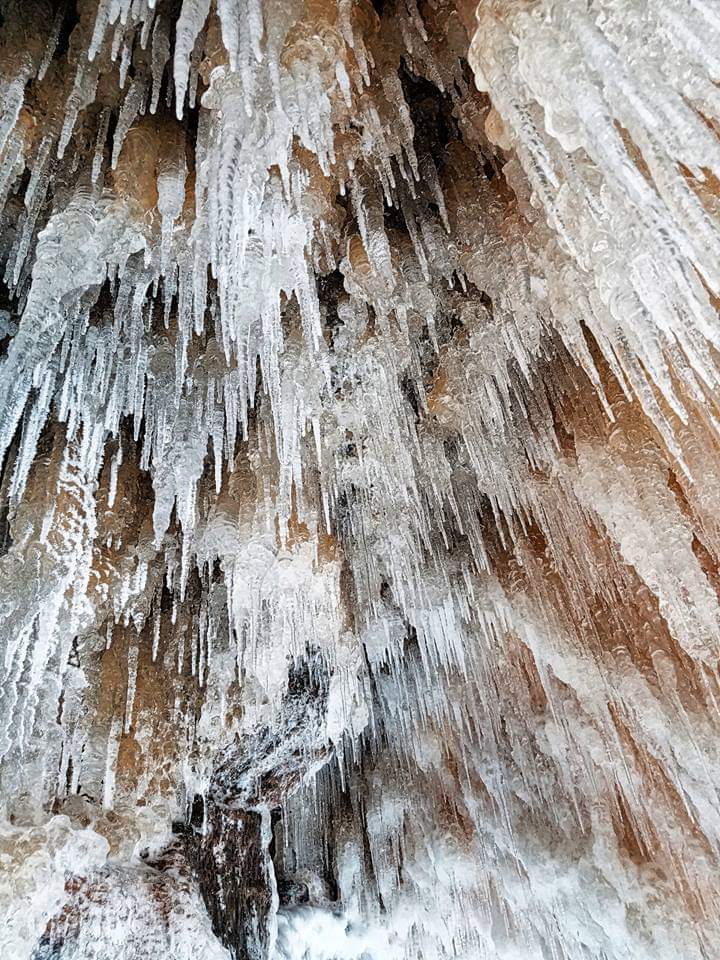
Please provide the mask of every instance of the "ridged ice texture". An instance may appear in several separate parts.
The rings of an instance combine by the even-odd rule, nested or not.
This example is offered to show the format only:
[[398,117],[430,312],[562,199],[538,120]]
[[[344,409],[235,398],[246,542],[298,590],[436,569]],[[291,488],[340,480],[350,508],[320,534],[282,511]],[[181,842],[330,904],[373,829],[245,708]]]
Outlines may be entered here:
[[417,0],[413,0],[0,0],[0,955],[11,960],[419,960],[711,960],[720,941],[720,10],[714,0]]

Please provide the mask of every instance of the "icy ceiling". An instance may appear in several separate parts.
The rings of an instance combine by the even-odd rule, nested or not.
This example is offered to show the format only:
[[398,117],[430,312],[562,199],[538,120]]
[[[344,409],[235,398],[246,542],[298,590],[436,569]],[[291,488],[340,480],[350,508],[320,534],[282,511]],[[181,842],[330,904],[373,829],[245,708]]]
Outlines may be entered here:
[[716,0],[480,0],[281,0],[0,0],[0,957],[24,960],[714,960],[720,940],[720,6]]

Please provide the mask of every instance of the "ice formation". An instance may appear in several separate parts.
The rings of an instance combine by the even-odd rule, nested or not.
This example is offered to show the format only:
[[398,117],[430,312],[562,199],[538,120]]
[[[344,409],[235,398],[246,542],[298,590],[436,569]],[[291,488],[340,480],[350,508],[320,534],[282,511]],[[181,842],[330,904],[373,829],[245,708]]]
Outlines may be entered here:
[[718,957],[720,918],[720,4],[713,0],[449,0],[0,0],[0,957],[12,960],[704,960]]

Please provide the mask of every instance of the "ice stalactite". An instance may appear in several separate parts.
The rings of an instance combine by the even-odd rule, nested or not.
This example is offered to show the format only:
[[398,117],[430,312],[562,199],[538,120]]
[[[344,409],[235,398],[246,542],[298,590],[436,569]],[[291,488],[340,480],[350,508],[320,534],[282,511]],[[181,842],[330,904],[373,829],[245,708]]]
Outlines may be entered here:
[[720,890],[720,524],[720,13],[709,0],[48,0],[0,0],[0,952],[9,959],[412,960],[423,959],[708,960],[718,953]]

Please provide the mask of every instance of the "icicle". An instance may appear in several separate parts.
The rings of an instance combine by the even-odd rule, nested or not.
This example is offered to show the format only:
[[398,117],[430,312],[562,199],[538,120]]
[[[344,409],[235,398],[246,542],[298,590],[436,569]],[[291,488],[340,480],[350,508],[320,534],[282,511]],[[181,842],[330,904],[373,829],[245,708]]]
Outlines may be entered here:
[[207,19],[210,8],[210,0],[183,0],[182,8],[176,26],[173,72],[175,89],[176,112],[178,119],[182,119],[188,79],[190,68],[190,57],[196,41]]

